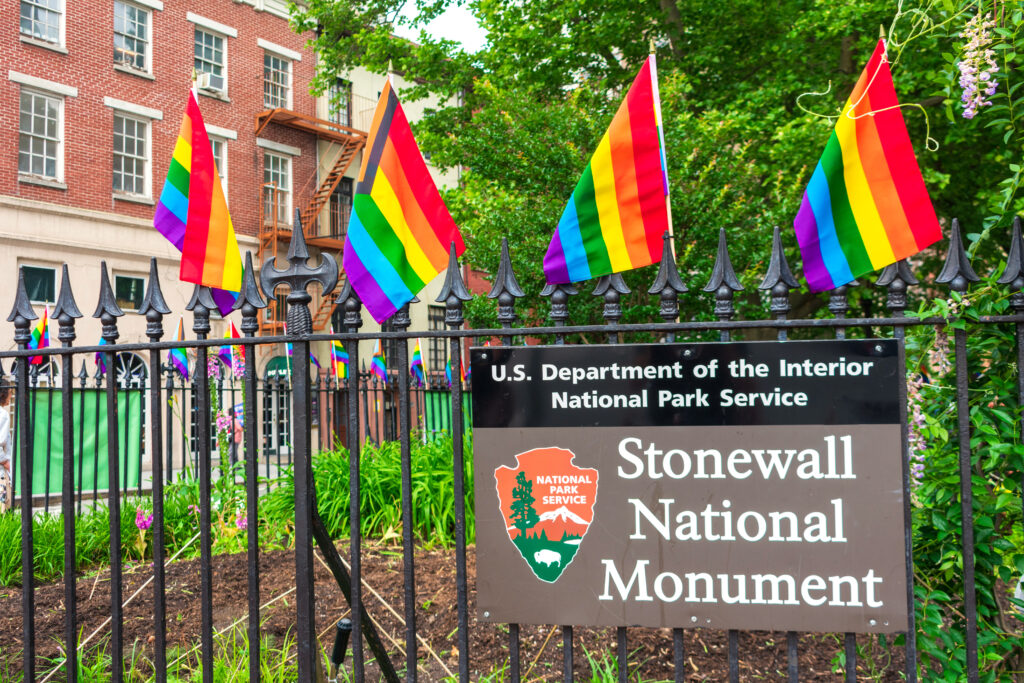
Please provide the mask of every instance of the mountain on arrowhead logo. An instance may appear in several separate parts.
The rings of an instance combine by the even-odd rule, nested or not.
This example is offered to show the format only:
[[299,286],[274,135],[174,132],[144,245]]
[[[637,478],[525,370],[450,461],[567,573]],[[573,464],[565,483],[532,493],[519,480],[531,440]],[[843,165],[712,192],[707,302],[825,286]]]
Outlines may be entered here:
[[494,471],[500,508],[509,538],[538,579],[551,583],[555,582],[574,558],[593,519],[597,494],[598,470],[573,466],[574,453],[567,449],[556,447],[536,448],[516,455],[516,467],[501,466]]

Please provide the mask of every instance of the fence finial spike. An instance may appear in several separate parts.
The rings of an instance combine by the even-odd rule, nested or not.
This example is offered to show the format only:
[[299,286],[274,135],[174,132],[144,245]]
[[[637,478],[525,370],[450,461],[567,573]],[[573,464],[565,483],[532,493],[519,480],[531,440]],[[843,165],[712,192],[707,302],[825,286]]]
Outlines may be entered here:
[[715,292],[724,286],[734,292],[743,291],[743,287],[734,271],[728,251],[725,228],[720,228],[717,256],[709,283],[704,287],[703,292]]
[[294,262],[298,259],[304,262],[309,259],[309,253],[302,227],[300,210],[297,207],[294,212],[294,217],[292,233],[288,251],[286,257],[289,262]]
[[950,237],[950,244],[945,263],[940,273],[936,279],[936,283],[943,284],[949,284],[951,291],[965,292],[970,282],[978,282],[980,279],[973,269],[968,258],[962,242],[959,220],[955,217],[952,222],[952,229]]
[[344,312],[343,319],[343,325],[345,329],[352,331],[357,331],[362,325],[361,313],[362,303],[357,293],[351,283],[351,279],[347,278],[342,289],[336,297],[335,302],[336,306],[341,306]]
[[997,281],[1000,284],[1013,284],[1014,280],[1024,277],[1024,239],[1022,239],[1022,231],[1021,218],[1017,216],[1013,219],[1012,235],[1006,265],[1003,272]]
[[117,330],[116,319],[124,315],[117,303],[110,281],[107,266],[105,260],[101,262],[101,279],[99,300],[93,317],[101,320],[103,328],[102,333],[103,338],[109,343],[115,342],[119,335]]
[[443,303],[447,302],[449,298],[454,297],[460,301],[468,301],[472,299],[472,296],[466,287],[462,277],[457,255],[455,242],[453,240],[450,245],[449,258],[445,279],[439,294],[435,300],[436,302]]
[[258,330],[257,311],[266,307],[267,303],[253,267],[252,255],[251,251],[247,251],[243,275],[242,287],[236,300],[232,306],[232,311],[241,310],[243,318],[242,323],[242,332],[247,333],[254,333]]
[[75,376],[84,384],[85,380],[87,379],[88,375],[86,368],[86,361],[83,359],[81,364],[79,373]]
[[[70,319],[81,318],[82,314],[77,306],[70,283],[68,267],[66,263],[62,265],[61,285],[58,297],[51,314],[52,318],[58,320],[61,325],[64,326],[72,324]],[[61,319],[66,317],[66,321]]]
[[149,279],[144,297],[138,313],[145,316],[149,319],[151,312],[157,320],[161,317],[170,313],[171,311],[167,305],[163,295],[159,279],[156,257],[151,257]]
[[500,297],[502,293],[507,292],[511,297],[518,298],[526,296],[518,283],[511,262],[507,237],[502,237],[502,249],[498,268],[490,291],[487,296],[492,299]]
[[624,281],[621,273],[614,273],[599,277],[592,294],[594,296],[603,296],[611,290],[620,294],[629,294],[631,291]]
[[[875,285],[882,287],[889,287],[895,280],[899,279],[906,285],[915,285],[919,283],[912,271],[907,260],[903,259],[887,266],[883,269],[876,280]],[[850,282],[845,286],[851,286],[855,283]]]
[[663,250],[658,272],[654,281],[647,293],[654,295],[661,295],[666,289],[670,289],[675,295],[687,292],[688,288],[681,280],[672,250],[671,237],[666,229],[663,238]]
[[763,290],[769,290],[782,282],[790,288],[798,288],[799,284],[793,275],[785,255],[782,243],[780,230],[779,226],[775,226],[773,234],[772,251],[768,270],[759,288]]
[[[31,305],[27,292],[24,280],[24,272],[23,267],[20,267],[15,299],[12,310],[6,321],[15,323],[15,327],[20,330],[23,326],[27,332],[29,322],[38,318]],[[15,341],[20,343],[21,339],[16,335]],[[25,341],[27,344],[27,337]]]

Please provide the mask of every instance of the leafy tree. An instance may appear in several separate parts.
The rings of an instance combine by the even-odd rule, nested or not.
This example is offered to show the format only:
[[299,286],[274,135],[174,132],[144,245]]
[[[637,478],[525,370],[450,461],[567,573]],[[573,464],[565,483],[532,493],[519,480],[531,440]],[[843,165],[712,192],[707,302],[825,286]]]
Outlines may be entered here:
[[533,506],[535,499],[532,494],[533,481],[527,479],[524,472],[519,472],[516,477],[517,486],[512,490],[513,501],[511,505],[511,511],[510,518],[515,526],[520,532],[520,536],[524,537],[527,530],[532,528],[541,520]]

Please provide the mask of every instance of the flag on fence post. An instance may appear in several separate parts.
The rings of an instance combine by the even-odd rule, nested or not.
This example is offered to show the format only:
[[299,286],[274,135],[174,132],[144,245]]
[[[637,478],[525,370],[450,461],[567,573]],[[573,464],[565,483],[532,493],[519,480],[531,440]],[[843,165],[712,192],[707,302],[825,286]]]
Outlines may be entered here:
[[[168,353],[168,361],[181,375],[184,381],[189,381],[188,361],[186,352],[184,348],[172,348]],[[184,341],[184,336],[183,317],[179,317],[179,321],[175,341]]]
[[[451,356],[449,356],[446,361],[445,374],[449,388],[452,384],[452,373]],[[464,383],[466,379],[465,367],[465,363],[460,363],[460,381]]]
[[[40,350],[49,347],[48,314],[48,306],[46,306],[37,326],[32,331],[28,346],[29,349]],[[35,365],[43,364],[44,356],[31,356],[28,364]]]
[[356,186],[343,255],[343,269],[368,311],[378,323],[387,319],[423,289],[447,264],[450,245],[454,242],[457,256],[465,249],[461,236],[430,175],[389,77],[375,109]]
[[658,262],[661,256],[663,235],[672,229],[668,201],[668,183],[655,55],[651,54],[641,68],[586,168],[563,212],[544,258],[544,271],[548,284],[564,284],[630,270]]
[[941,230],[921,174],[897,99],[883,38],[878,44],[849,97],[806,188],[794,225],[803,261],[805,277],[812,292],[828,290],[850,282],[860,276],[915,254],[941,238]]
[[411,359],[410,368],[410,372],[417,382],[417,386],[423,386],[425,382],[425,377],[420,339],[417,339]]
[[[241,367],[244,366],[245,351],[244,346],[238,345],[221,346],[218,351],[218,355],[228,368],[233,370],[237,366]],[[229,321],[229,326],[225,329],[224,339],[237,339],[242,337],[234,325],[233,321]]]
[[386,360],[381,345],[379,338],[375,342],[370,369],[372,374],[377,376],[383,385],[387,384]]
[[[337,340],[331,340],[331,358],[335,373],[336,378],[340,380],[348,377],[348,363],[349,357],[341,342]],[[334,334],[333,327],[331,327],[331,334]]]
[[181,280],[211,287],[213,296],[222,315],[229,313],[241,287],[243,266],[235,234],[207,132],[194,91],[190,90],[186,108],[153,221],[154,227],[182,253],[179,275]]

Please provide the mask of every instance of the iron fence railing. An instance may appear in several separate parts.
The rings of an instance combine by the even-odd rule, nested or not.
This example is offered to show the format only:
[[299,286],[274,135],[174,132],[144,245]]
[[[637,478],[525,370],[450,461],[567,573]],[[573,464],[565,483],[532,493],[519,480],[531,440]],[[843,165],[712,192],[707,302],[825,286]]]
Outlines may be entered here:
[[[497,300],[499,329],[464,330],[463,303],[470,299],[453,252],[439,300],[445,304],[445,330],[411,331],[407,307],[393,316],[389,332],[362,333],[361,302],[348,284],[336,298],[344,326],[341,334],[312,334],[307,285],[318,282],[326,296],[337,284],[338,266],[329,256],[311,268],[301,230],[293,235],[285,271],[268,261],[257,283],[250,257],[238,303],[244,336],[236,342],[246,348],[244,371],[229,405],[240,405],[245,453],[260,455],[245,459],[247,518],[259,519],[258,463],[277,457],[294,468],[295,536],[295,627],[299,681],[314,681],[318,652],[315,629],[314,540],[350,603],[352,627],[352,677],[362,682],[369,647],[385,680],[397,681],[396,665],[383,648],[366,613],[361,583],[363,543],[360,533],[360,451],[365,440],[398,439],[401,449],[405,641],[404,679],[416,681],[419,652],[411,491],[413,426],[433,389],[413,390],[408,372],[396,372],[386,389],[368,381],[318,384],[310,372],[310,343],[339,339],[348,351],[350,368],[360,368],[359,342],[376,339],[398,340],[396,368],[408,368],[408,341],[418,337],[448,340],[453,376],[459,376],[465,338],[497,338],[506,346],[528,331],[516,326],[515,300],[522,296],[505,246],[490,297]],[[111,680],[123,681],[124,644],[123,628],[119,506],[126,486],[139,486],[139,478],[126,482],[120,468],[125,396],[137,390],[139,410],[146,410],[145,439],[150,460],[154,517],[153,664],[157,681],[166,680],[167,664],[163,519],[163,485],[184,466],[194,468],[200,486],[201,661],[203,680],[213,680],[213,629],[210,503],[213,449],[197,447],[177,462],[172,454],[170,397],[183,390],[196,416],[189,438],[197,444],[213,443],[211,398],[225,383],[200,371],[186,390],[161,371],[160,355],[172,347],[194,350],[197,368],[206,368],[210,350],[224,341],[207,339],[212,299],[208,289],[198,286],[187,308],[194,313],[194,341],[164,341],[163,317],[169,313],[153,266],[141,310],[147,321],[147,343],[117,344],[119,316],[104,263],[96,317],[102,321],[104,346],[75,347],[75,320],[80,316],[65,267],[53,317],[58,322],[61,346],[39,351],[27,350],[34,315],[21,280],[11,314],[18,350],[0,352],[0,362],[17,357],[14,413],[18,434],[30,434],[40,390],[33,388],[25,358],[40,354],[59,364],[59,384],[41,394],[60,406],[62,462],[60,503],[65,526],[65,652],[75,652],[79,637],[76,605],[74,492],[80,490],[75,463],[83,432],[98,427],[80,422],[76,431],[74,403],[89,395],[106,406],[107,503],[110,507]],[[659,300],[661,322],[620,325],[620,296],[629,292],[620,275],[600,277],[593,294],[603,299],[606,325],[569,325],[571,286],[548,286],[551,326],[529,328],[530,337],[559,345],[571,335],[606,335],[610,343],[632,333],[653,334],[665,340],[713,332],[724,342],[743,330],[770,329],[780,340],[797,328],[822,337],[843,337],[846,329],[861,327],[902,339],[906,326],[940,324],[945,320],[905,317],[907,287],[918,284],[906,261],[885,268],[876,284],[886,290],[888,316],[847,319],[846,286],[830,292],[831,319],[789,319],[789,292],[796,286],[776,235],[769,271],[760,288],[769,294],[772,320],[735,320],[734,297],[742,288],[730,264],[723,230],[714,272],[704,291],[713,294],[715,321],[680,321],[678,295],[686,291],[667,243],[657,277],[648,292]],[[458,679],[470,680],[470,627],[467,567],[463,385],[456,381],[445,395],[453,448]],[[968,680],[979,680],[970,476],[970,436],[967,419],[966,330],[956,329],[954,350],[962,487],[964,594]],[[349,447],[350,525],[347,572],[317,513],[311,459],[315,449],[328,447],[337,438]],[[23,655],[24,680],[37,680],[36,640],[57,635],[35,631],[34,604],[32,497],[21,496]],[[115,380],[77,387],[74,363],[100,352],[112,368],[117,352],[148,352],[149,376],[165,378],[136,388],[120,388]],[[1012,314],[979,318],[975,325],[1016,324],[1018,354],[1024,354],[1024,246],[1018,224],[1002,282],[1010,287]],[[914,568],[910,529],[910,496],[904,413],[903,418],[903,487],[908,615],[904,676],[917,680],[914,611]],[[259,310],[279,285],[288,285],[288,336],[256,338]],[[257,379],[256,348],[288,341],[294,346],[290,382]],[[260,643],[258,529],[251,528],[247,540],[249,644]],[[963,293],[974,279],[955,226],[946,265],[936,282]],[[273,445],[260,425],[268,395],[272,400],[271,413],[286,405],[290,412],[287,454],[270,453]],[[17,453],[21,491],[31,490],[35,467],[31,439],[21,438]],[[519,624],[508,624],[508,674],[514,682],[522,677]],[[685,679],[687,630],[679,623],[670,638],[677,682]],[[574,624],[562,625],[564,681],[574,680]],[[618,680],[627,680],[630,629],[622,626],[616,633]],[[726,657],[729,681],[739,681],[739,632],[729,631]],[[855,634],[845,634],[846,680],[856,681],[857,656]],[[787,636],[788,679],[800,679],[797,636]],[[259,647],[249,647],[249,681],[260,680]],[[65,663],[65,680],[76,680],[74,656]],[[1024,397],[1024,379],[1018,379],[1019,394]]]

